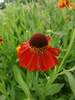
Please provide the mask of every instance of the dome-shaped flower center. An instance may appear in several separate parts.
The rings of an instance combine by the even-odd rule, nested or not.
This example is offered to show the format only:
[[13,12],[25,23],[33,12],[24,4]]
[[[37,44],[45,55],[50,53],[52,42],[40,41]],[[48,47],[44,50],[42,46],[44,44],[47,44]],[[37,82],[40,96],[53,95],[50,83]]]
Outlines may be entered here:
[[30,46],[38,48],[40,48],[44,47],[48,45],[48,40],[46,36],[40,33],[36,33],[38,34],[33,35],[30,40]]

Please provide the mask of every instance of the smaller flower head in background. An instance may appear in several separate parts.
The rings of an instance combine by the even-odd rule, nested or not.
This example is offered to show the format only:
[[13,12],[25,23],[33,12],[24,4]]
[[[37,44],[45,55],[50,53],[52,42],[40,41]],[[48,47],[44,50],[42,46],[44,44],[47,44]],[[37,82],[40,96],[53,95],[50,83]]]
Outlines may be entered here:
[[0,44],[3,44],[3,39],[0,35]]
[[61,8],[70,7],[70,0],[58,0],[58,7]]
[[59,0],[58,3],[58,7],[61,8],[66,8],[64,7],[68,8],[73,9],[75,10],[75,3],[73,3],[69,0]]

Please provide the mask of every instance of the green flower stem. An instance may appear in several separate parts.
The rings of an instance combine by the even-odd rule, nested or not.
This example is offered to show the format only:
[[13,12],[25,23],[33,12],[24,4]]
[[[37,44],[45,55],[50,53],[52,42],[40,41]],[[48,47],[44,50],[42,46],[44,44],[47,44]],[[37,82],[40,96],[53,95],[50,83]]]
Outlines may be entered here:
[[39,72],[36,72],[36,82],[38,80]]
[[23,77],[22,77],[20,69],[15,65],[14,67],[13,65],[13,71],[15,78],[17,82],[20,86],[23,91],[24,91],[25,95],[27,98],[27,100],[33,100],[31,98],[31,94],[29,88],[23,79]]
[[73,42],[75,38],[75,29],[74,29],[71,40],[70,39],[70,44],[69,45],[66,53],[59,67],[58,68],[58,73],[61,69],[61,68],[69,54],[72,47]]

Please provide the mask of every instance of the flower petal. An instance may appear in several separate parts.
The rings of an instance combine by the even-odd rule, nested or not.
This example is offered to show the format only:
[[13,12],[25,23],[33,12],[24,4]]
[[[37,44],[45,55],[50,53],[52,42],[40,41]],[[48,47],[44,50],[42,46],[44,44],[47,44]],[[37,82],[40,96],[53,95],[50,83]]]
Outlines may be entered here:
[[52,55],[58,56],[60,52],[60,48],[54,48],[50,47],[47,49],[50,53],[51,52]]
[[47,71],[49,68],[48,64],[46,60],[48,59],[42,54],[41,56],[40,54],[40,69],[44,71]]
[[27,43],[28,44],[24,43],[20,46],[18,53],[19,56],[25,52],[29,47],[29,44]]
[[20,66],[25,67],[26,65],[29,61],[31,55],[29,51],[29,49],[28,49],[22,54],[21,54],[19,58]]
[[40,60],[42,61],[43,69],[44,70],[46,71],[47,70],[50,68],[50,69],[54,67],[57,63],[57,61],[56,57],[55,57],[51,54],[52,53],[46,50],[42,56],[41,54],[41,59]]
[[26,66],[29,62],[31,58],[31,57],[33,54],[29,47],[24,45],[23,44],[18,53],[19,61],[21,67],[26,67]]
[[39,57],[37,54],[38,53],[35,53],[32,59],[28,65],[29,66],[29,70],[32,71],[40,70]]

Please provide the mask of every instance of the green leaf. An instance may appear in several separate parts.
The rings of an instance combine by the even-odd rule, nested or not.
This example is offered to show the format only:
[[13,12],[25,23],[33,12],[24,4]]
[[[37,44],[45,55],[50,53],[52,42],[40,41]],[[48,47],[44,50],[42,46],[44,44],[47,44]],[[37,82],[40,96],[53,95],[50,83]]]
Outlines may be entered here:
[[6,100],[6,97],[3,95],[1,95],[0,98],[0,100]]
[[66,77],[67,76],[70,87],[74,95],[75,95],[75,77],[70,73],[72,72],[66,71],[65,72]]
[[53,95],[59,92],[64,85],[65,84],[62,84],[56,83],[51,85],[47,88],[46,88],[45,92],[46,90],[45,94],[46,96],[51,95]]
[[47,82],[46,87],[47,87],[54,82],[57,77],[57,72],[56,68],[54,69],[49,71],[49,75],[47,79]]
[[7,95],[5,87],[5,84],[0,82],[0,92],[4,94],[5,95]]
[[13,70],[15,78],[17,82],[20,86],[23,91],[24,91],[25,95],[29,98],[31,97],[29,89],[25,81],[24,81],[22,76],[21,73],[20,69],[15,65],[14,67],[13,65]]

